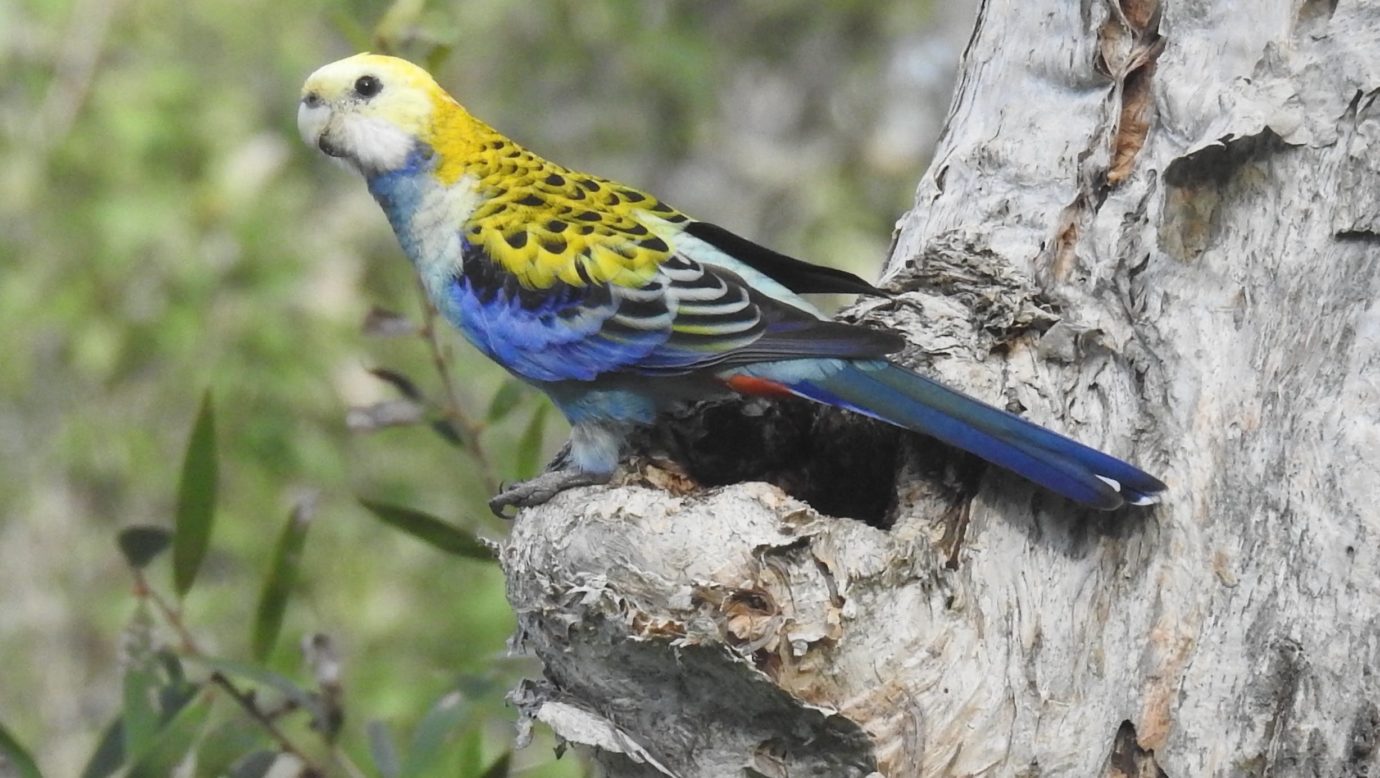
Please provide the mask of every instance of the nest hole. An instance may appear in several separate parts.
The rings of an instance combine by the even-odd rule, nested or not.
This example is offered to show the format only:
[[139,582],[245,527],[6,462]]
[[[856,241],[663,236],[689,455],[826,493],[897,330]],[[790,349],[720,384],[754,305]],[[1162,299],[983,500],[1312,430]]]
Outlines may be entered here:
[[899,429],[858,415],[790,398],[775,400],[748,399],[705,403],[669,418],[652,429],[635,445],[645,453],[670,457],[696,482],[709,487],[752,481],[767,481],[824,514],[855,519],[882,528],[889,528],[897,492],[897,480],[908,434]]

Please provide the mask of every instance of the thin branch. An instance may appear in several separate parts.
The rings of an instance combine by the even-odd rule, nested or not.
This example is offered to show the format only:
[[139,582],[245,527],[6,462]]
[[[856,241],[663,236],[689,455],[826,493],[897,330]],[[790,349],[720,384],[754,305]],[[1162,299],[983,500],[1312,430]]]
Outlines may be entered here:
[[168,624],[174,630],[182,644],[180,648],[183,652],[195,657],[205,656],[196,640],[186,626],[182,619],[180,610],[175,608],[153,588],[149,586],[143,575],[141,570],[133,569],[133,573],[136,581],[136,595],[147,599],[152,602]]
[[485,426],[483,422],[474,419],[465,412],[459,392],[452,378],[446,354],[435,325],[439,314],[427,294],[422,282],[418,278],[417,285],[423,311],[423,317],[419,335],[426,341],[434,365],[441,379],[445,391],[446,406],[443,410],[447,418],[455,422],[464,432],[468,446],[480,465],[481,476],[488,491],[493,494],[499,490],[499,483],[493,472],[493,465],[484,448],[480,438]]
[[279,749],[296,757],[317,774],[326,774],[323,769],[299,749],[295,745],[277,726],[273,719],[258,709],[252,696],[240,690],[227,678],[218,671],[211,674],[210,680],[226,692],[250,717],[254,719],[277,744]]
[[[242,691],[231,681],[219,672],[212,672],[210,680],[224,691],[260,725],[271,738],[277,742],[281,750],[292,754],[299,759],[309,768],[322,775],[327,774],[293,744],[274,722],[276,716],[291,709],[295,704],[284,711],[269,713],[260,710],[249,693]],[[194,657],[205,657],[204,653],[181,617],[181,611],[175,608],[147,582],[141,570],[132,569],[135,580],[135,595],[153,603],[166,622],[179,637],[182,652]],[[357,772],[353,765],[340,765]]]

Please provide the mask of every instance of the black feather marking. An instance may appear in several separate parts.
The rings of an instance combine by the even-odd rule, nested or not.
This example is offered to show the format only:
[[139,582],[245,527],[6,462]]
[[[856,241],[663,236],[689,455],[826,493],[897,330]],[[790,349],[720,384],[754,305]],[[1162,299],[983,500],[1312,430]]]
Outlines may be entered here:
[[719,226],[705,222],[693,222],[685,228],[685,233],[702,240],[770,277],[797,293],[840,293],[885,296],[889,294],[855,275],[841,270],[811,264],[779,253],[743,238]]
[[621,299],[618,308],[618,313],[624,317],[649,319],[659,317],[666,312],[665,301],[658,296],[650,299],[642,300],[627,298]]
[[578,257],[575,264],[577,273],[584,285],[589,286],[596,285],[591,276],[584,257]]

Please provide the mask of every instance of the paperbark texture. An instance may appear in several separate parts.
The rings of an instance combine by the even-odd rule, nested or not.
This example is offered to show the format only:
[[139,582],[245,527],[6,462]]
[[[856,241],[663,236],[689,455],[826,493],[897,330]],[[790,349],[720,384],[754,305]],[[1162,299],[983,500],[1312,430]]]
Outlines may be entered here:
[[[923,438],[898,437],[894,498],[879,525],[823,515],[766,483],[747,483],[679,494],[638,486],[577,490],[520,516],[503,553],[522,644],[544,660],[548,678],[515,694],[525,711],[573,742],[592,745],[609,775],[1036,776],[1372,775],[1380,771],[1380,136],[1380,6],[1355,0],[988,1],[981,8],[940,145],[899,232],[886,277],[897,298],[862,302],[852,314],[903,331],[914,346],[902,361],[1142,466],[1171,485],[1163,505],[1095,516]],[[821,469],[860,437],[827,432],[856,424],[827,413],[815,425],[809,457]]]

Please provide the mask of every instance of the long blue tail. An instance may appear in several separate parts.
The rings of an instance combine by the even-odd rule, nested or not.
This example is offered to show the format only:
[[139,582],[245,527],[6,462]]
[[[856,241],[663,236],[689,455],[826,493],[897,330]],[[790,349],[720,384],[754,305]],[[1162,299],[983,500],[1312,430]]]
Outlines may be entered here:
[[1130,464],[885,361],[843,362],[843,368],[816,379],[790,382],[791,392],[828,404],[847,408],[895,425],[927,434],[1014,472],[1047,489],[1086,506],[1109,511],[1125,504],[1144,505],[1157,502],[1166,484]]

